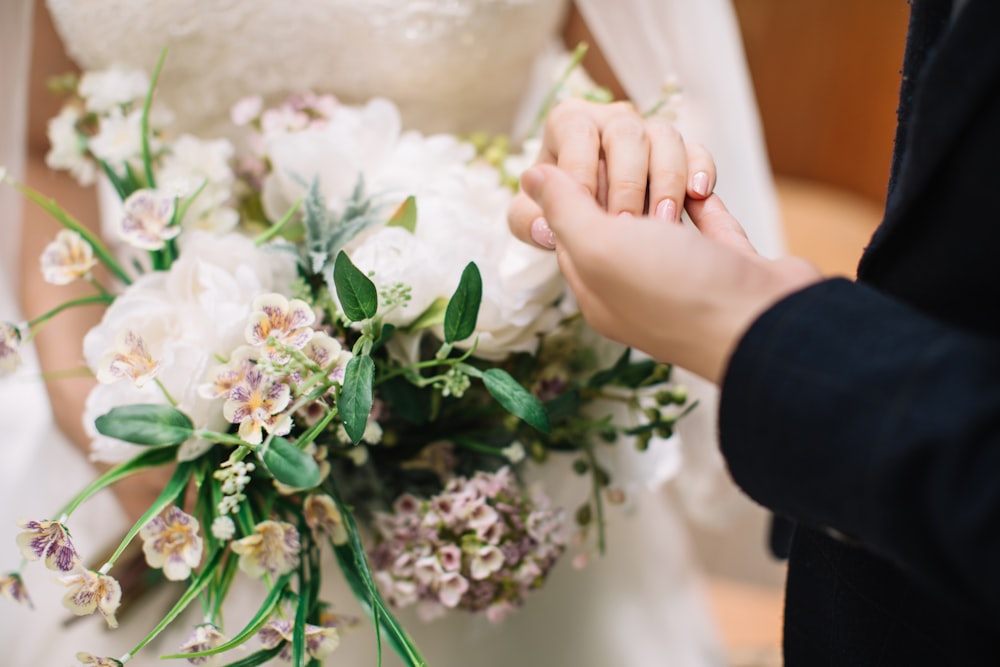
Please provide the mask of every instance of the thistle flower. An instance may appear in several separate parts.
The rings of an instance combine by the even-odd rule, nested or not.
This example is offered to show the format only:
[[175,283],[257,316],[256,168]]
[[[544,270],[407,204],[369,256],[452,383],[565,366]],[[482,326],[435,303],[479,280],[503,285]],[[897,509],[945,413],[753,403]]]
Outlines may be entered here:
[[124,213],[119,230],[121,238],[137,248],[148,250],[162,250],[168,241],[176,237],[182,231],[179,225],[171,225],[175,211],[175,199],[171,196],[153,189],[141,189],[132,193],[123,203]]
[[258,296],[252,304],[253,312],[245,333],[246,339],[251,345],[262,347],[269,359],[279,363],[286,363],[289,357],[287,348],[302,350],[315,333],[311,327],[316,318],[314,311],[307,303],[298,299],[289,300],[279,294],[272,293]]
[[22,578],[18,573],[8,573],[0,578],[0,595],[16,603],[25,605],[30,608],[34,607],[29,597]]
[[21,359],[19,351],[21,338],[19,330],[15,325],[7,322],[0,322],[0,377],[13,372],[21,365]]
[[266,376],[259,367],[247,363],[245,375],[242,381],[235,385],[223,407],[223,414],[228,421],[239,425],[238,433],[240,438],[250,444],[260,444],[262,440],[262,428],[275,435],[285,435],[291,430],[291,419],[281,413],[290,403],[290,389],[287,385]]
[[64,229],[57,234],[56,239],[47,245],[43,251],[40,260],[43,277],[46,282],[57,285],[65,285],[87,275],[97,263],[92,246],[78,233],[72,230]]
[[148,565],[153,568],[162,568],[164,575],[168,580],[179,581],[188,578],[193,568],[198,566],[201,560],[203,549],[203,538],[198,534],[199,526],[198,520],[175,506],[170,506],[164,512],[147,523],[140,531],[140,537],[144,540],[143,549]]
[[[227,639],[214,624],[205,623],[197,626],[185,642],[179,649],[179,653],[199,653],[213,649],[223,644]],[[192,657],[186,659],[190,664],[205,667],[215,667],[219,662],[220,654]]]
[[330,495],[309,495],[304,502],[303,511],[305,521],[315,535],[329,537],[335,545],[347,544],[348,538],[342,515]]
[[[318,626],[306,623],[305,628],[305,634],[306,652],[312,660],[322,661],[338,648],[340,641],[339,631],[333,626]],[[293,629],[291,621],[283,619],[269,622],[258,632],[258,636],[264,649],[271,649],[283,642],[287,642],[279,656],[286,660],[291,660],[292,656],[291,644],[293,633]]]
[[78,564],[79,558],[76,550],[70,539],[68,529],[60,522],[48,521],[20,520],[17,525],[26,530],[17,536],[16,541],[25,558],[32,561],[44,558],[45,565],[48,569],[69,572]]
[[119,334],[114,347],[103,355],[98,365],[96,377],[99,382],[109,384],[125,379],[131,380],[137,388],[141,388],[150,380],[154,378],[160,369],[160,363],[153,359],[142,336],[134,330],[128,329]]
[[121,602],[121,587],[117,580],[110,576],[85,569],[81,569],[74,573],[64,577],[60,580],[70,588],[63,600],[63,605],[73,613],[80,616],[91,614],[98,610],[106,621],[110,628],[116,628],[118,625],[115,613]]
[[256,525],[253,534],[231,543],[232,551],[240,556],[239,567],[251,577],[259,578],[267,573],[273,576],[279,576],[292,571],[299,565],[300,536],[294,526],[288,523],[266,520]]

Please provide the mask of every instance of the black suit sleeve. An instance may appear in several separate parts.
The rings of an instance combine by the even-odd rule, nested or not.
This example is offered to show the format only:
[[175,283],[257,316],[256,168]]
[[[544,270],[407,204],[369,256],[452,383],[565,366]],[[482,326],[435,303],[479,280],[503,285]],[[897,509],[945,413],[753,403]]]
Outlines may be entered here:
[[[744,336],[731,359],[722,389],[720,411],[721,446],[734,479],[755,501],[811,526],[834,528],[910,571],[924,581],[968,606],[1000,618],[1000,342],[944,325],[867,286],[840,279],[823,282],[787,297],[763,314]],[[983,308],[999,308],[999,303],[983,303]]]

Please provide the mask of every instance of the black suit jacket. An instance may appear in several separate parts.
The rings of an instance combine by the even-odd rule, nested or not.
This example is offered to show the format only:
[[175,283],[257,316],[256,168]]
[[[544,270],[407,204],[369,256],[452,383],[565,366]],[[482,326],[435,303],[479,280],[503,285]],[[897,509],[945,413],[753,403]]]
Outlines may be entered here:
[[904,70],[895,156],[885,217],[861,261],[857,282],[830,280],[798,292],[769,309],[745,334],[732,358],[722,388],[720,415],[721,444],[733,477],[755,500],[798,522],[791,545],[785,617],[785,656],[787,666],[858,665],[1000,665],[1000,1],[971,0],[950,26],[951,1],[914,0]]

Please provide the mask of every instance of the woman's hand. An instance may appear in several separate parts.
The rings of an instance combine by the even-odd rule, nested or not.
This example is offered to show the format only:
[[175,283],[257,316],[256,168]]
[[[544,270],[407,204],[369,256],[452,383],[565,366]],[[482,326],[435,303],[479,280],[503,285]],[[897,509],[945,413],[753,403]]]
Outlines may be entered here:
[[[678,222],[686,199],[703,199],[713,192],[716,176],[715,165],[709,152],[696,143],[686,145],[669,120],[659,117],[643,118],[629,102],[607,104],[571,99],[558,104],[546,119],[542,147],[535,164],[556,165],[562,169],[612,216],[648,214],[663,221]],[[522,191],[510,206],[509,219],[511,230],[521,240],[549,250],[556,246],[540,206]]]
[[821,279],[819,271],[809,263],[796,257],[770,261],[756,254],[740,225],[717,196],[688,203],[688,212],[697,230],[645,217],[619,217],[602,210],[570,174],[546,164],[528,169],[522,176],[522,190],[536,202],[555,234],[558,261],[586,319],[602,335],[640,349],[659,360],[680,365],[716,383],[721,381],[730,357],[742,335],[762,312],[782,297]]

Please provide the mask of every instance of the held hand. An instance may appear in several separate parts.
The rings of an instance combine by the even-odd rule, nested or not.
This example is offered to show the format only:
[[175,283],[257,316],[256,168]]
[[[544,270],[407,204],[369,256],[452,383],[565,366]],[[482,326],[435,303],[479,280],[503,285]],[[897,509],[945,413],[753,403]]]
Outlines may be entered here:
[[757,316],[782,297],[819,280],[820,273],[804,259],[792,258],[770,261],[756,254],[742,228],[715,194],[702,201],[688,201],[688,211],[698,230],[665,223],[657,218],[621,217],[604,212],[573,178],[558,168],[543,165],[530,168],[522,177],[522,189],[539,205],[555,234],[557,258],[587,320],[602,335],[638,348],[659,360],[680,365],[712,381],[720,382],[737,342]]
[[[543,142],[536,164],[556,165],[565,171],[611,214],[649,215],[667,221],[679,222],[685,199],[705,199],[714,189],[716,176],[715,165],[709,152],[697,144],[685,144],[680,135],[667,119],[660,117],[643,118],[631,104],[623,102],[606,104],[573,99],[561,103],[549,114],[544,131]],[[512,231],[521,240],[548,249],[553,249],[551,233],[540,207],[522,191],[511,205],[509,220]]]

